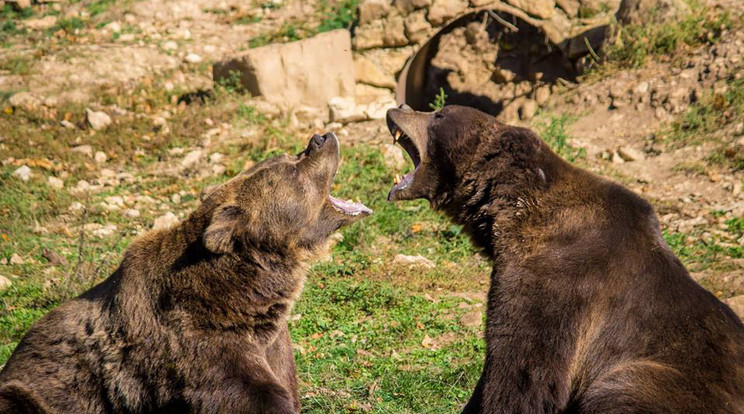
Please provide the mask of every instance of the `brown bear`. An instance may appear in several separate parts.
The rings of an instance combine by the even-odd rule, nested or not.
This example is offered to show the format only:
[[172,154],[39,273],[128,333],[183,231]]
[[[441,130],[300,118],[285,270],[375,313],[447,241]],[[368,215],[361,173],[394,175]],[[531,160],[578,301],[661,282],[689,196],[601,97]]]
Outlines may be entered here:
[[148,232],[127,249],[120,267],[105,281],[47,314],[28,331],[0,374],[0,413],[299,413],[300,409],[294,359],[286,320],[302,289],[308,262],[322,253],[330,233],[372,212],[362,204],[339,200],[328,194],[339,163],[339,144],[334,134],[313,135],[307,148],[297,156],[280,156],[266,160],[211,191],[187,219],[172,229]]
[[483,373],[463,413],[744,413],[744,327],[738,317],[715,297],[696,283],[665,243],[651,204],[622,186],[575,167],[559,157],[531,131],[502,124],[493,117],[471,108],[450,106],[433,113],[416,112],[405,106],[388,111],[387,123],[394,138],[408,153],[416,168],[395,183],[388,200],[424,199],[462,226],[493,263],[488,299],[485,335],[487,349]]

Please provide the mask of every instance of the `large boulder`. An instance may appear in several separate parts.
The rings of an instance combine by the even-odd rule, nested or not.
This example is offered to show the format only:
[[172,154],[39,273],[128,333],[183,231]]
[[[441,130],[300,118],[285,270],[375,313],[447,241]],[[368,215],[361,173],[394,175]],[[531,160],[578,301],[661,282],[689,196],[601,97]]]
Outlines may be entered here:
[[354,61],[352,57],[350,33],[346,30],[340,29],[295,42],[280,44],[274,44],[249,50],[216,63],[212,69],[215,82],[233,79],[239,80],[241,86],[254,96],[261,96],[269,102],[285,107],[310,106],[324,108],[331,97],[353,97],[355,89]]

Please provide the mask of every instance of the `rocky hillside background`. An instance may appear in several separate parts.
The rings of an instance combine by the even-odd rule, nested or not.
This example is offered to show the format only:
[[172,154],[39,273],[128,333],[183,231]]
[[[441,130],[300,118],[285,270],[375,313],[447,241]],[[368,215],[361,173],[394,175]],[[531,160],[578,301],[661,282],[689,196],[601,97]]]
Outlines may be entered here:
[[445,31],[412,72],[422,75],[405,99],[425,107],[461,102],[490,111],[505,121],[533,128],[564,157],[584,168],[627,185],[651,201],[660,217],[664,238],[700,283],[744,316],[744,23],[739,0],[506,0],[499,2],[452,0],[275,0],[271,1],[139,0],[4,1],[0,1],[0,346],[0,365],[6,360],[28,327],[47,311],[106,277],[117,265],[126,246],[141,233],[180,221],[198,204],[200,192],[272,154],[298,151],[314,132],[335,131],[342,141],[344,161],[333,193],[363,200],[376,214],[335,236],[336,247],[314,267],[291,322],[306,412],[451,413],[467,400],[481,369],[483,306],[490,268],[456,227],[421,203],[388,204],[384,199],[395,175],[410,168],[404,154],[394,146],[382,118],[386,109],[396,104],[399,79],[407,61],[441,30]]

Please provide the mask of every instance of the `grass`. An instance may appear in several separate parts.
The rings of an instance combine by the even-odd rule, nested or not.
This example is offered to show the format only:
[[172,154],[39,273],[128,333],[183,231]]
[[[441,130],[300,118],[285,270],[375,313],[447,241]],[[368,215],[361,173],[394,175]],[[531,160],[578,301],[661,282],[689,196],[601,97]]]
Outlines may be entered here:
[[585,150],[582,148],[576,148],[570,145],[568,141],[569,137],[566,129],[573,118],[566,115],[559,116],[551,116],[547,123],[543,123],[539,128],[541,138],[545,140],[556,153],[570,162],[574,162],[585,157]]
[[0,70],[5,70],[9,71],[13,75],[26,75],[31,72],[31,68],[33,63],[31,58],[27,56],[13,56],[1,62],[0,63]]
[[675,59],[691,48],[699,45],[716,43],[720,39],[723,32],[741,27],[744,22],[744,16],[733,16],[729,10],[720,11],[707,9],[697,0],[689,1],[690,12],[680,18],[661,24],[653,24],[618,26],[612,40],[603,48],[601,64],[595,66],[584,76],[588,78],[605,76],[619,69],[628,68],[638,68],[642,66],[650,59]]

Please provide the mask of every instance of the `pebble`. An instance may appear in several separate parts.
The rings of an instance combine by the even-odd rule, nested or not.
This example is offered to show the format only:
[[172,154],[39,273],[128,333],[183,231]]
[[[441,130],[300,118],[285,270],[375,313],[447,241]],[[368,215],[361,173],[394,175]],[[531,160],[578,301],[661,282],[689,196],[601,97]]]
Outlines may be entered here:
[[179,219],[171,212],[167,212],[167,213],[159,217],[154,220],[152,230],[166,229],[172,227],[179,223]]
[[48,183],[50,187],[57,189],[62,189],[64,186],[64,181],[58,177],[50,176],[48,178]]
[[25,262],[22,257],[17,254],[18,253],[13,253],[13,254],[10,259],[9,263],[12,265],[21,265],[25,263]]
[[220,153],[212,153],[209,157],[209,162],[212,163],[216,164],[222,162],[224,155]]
[[393,263],[401,265],[407,265],[410,267],[417,267],[432,268],[436,266],[432,261],[425,257],[418,255],[413,256],[398,254],[394,258]]
[[13,176],[18,178],[25,182],[28,182],[32,174],[31,170],[28,166],[24,165],[21,166],[12,173]]
[[164,43],[162,46],[164,50],[176,50],[178,47],[178,43],[174,41],[171,40]]
[[138,218],[140,215],[140,211],[136,209],[128,209],[123,212],[123,215],[128,218]]
[[113,235],[116,231],[117,230],[117,226],[113,224],[108,224],[92,231],[92,234],[97,237],[101,238],[106,237]]
[[181,162],[181,166],[185,169],[191,169],[195,167],[200,161],[203,155],[203,150],[193,150],[186,154],[186,155]]
[[103,152],[101,151],[97,151],[94,156],[94,161],[95,159],[96,163],[101,164],[105,163],[108,159],[107,155]]
[[10,279],[4,276],[1,276],[0,274],[0,291],[2,291],[6,290],[12,286],[12,283]]
[[91,127],[95,130],[100,130],[104,129],[109,126],[113,122],[110,116],[104,112],[100,111],[94,111],[88,108],[86,111],[87,120]]
[[63,120],[59,123],[65,128],[70,129],[75,129],[76,127],[73,123],[67,120]]
[[81,145],[71,148],[71,151],[74,152],[80,153],[88,156],[89,157],[93,157],[93,148],[89,145]]
[[629,162],[646,159],[645,158],[644,154],[640,151],[628,146],[623,146],[618,149],[617,154],[625,161]]
[[186,62],[194,64],[199,63],[202,61],[202,57],[199,55],[195,53],[190,53],[186,55],[184,59]]

